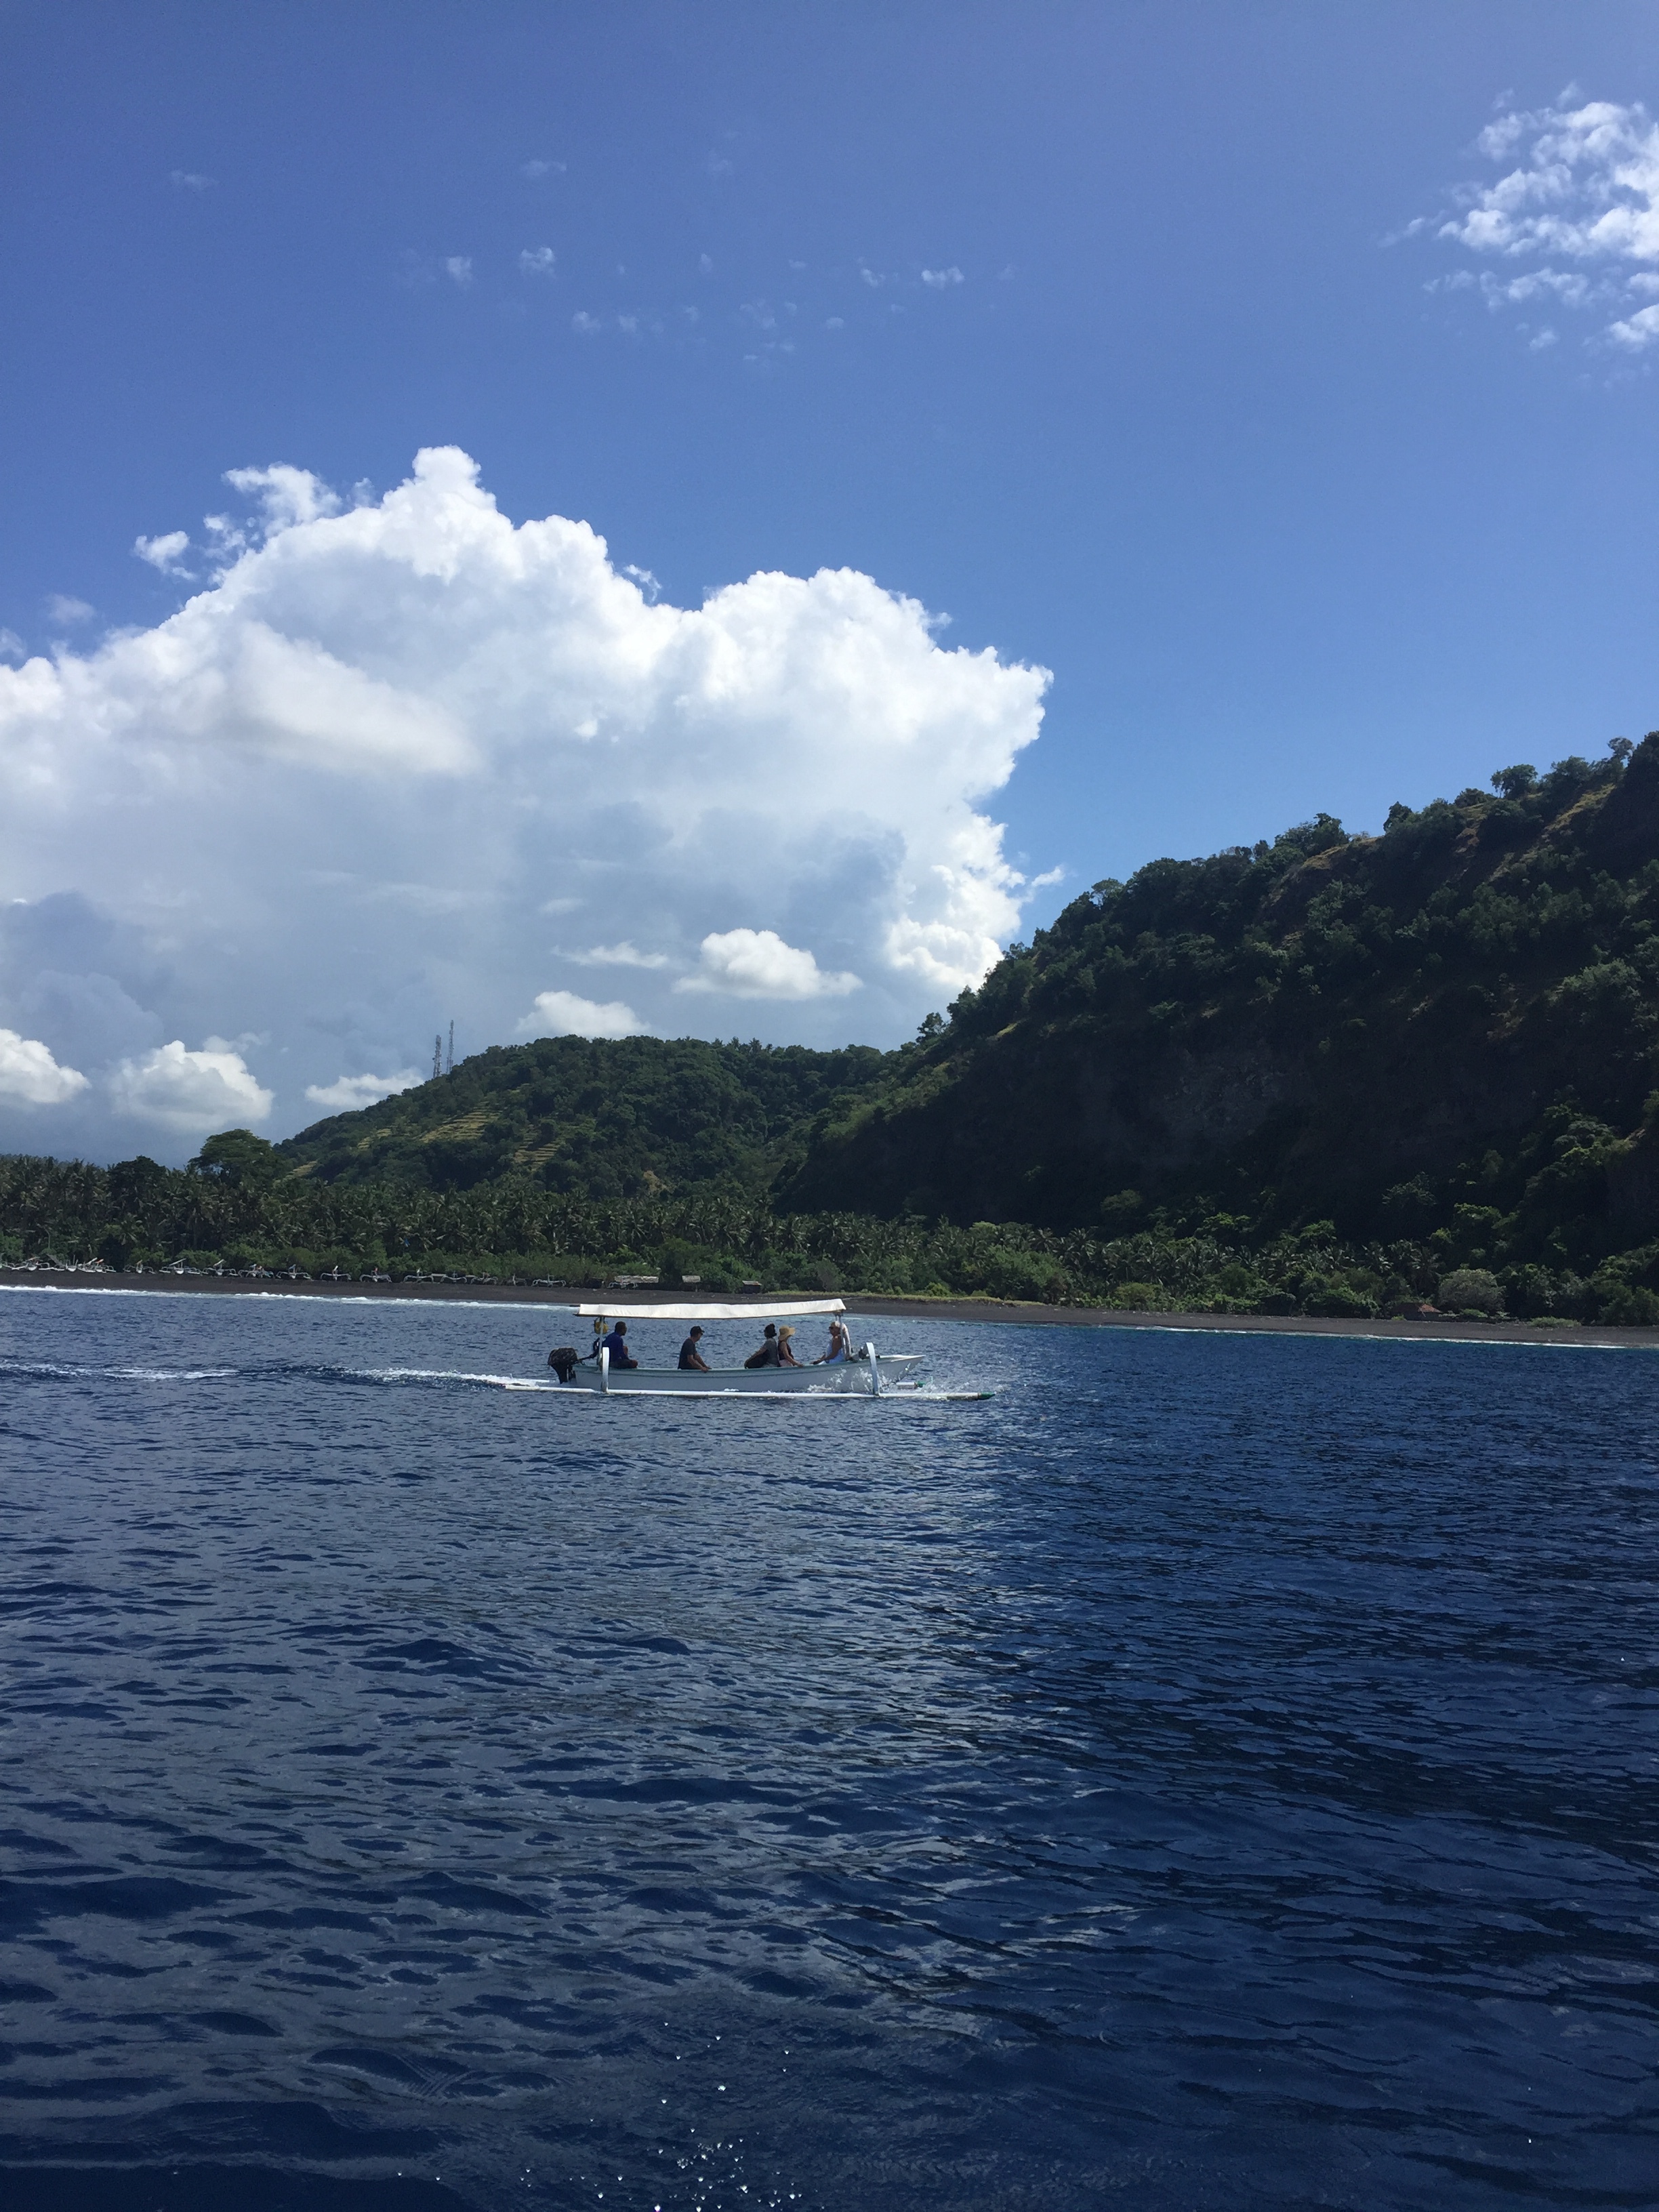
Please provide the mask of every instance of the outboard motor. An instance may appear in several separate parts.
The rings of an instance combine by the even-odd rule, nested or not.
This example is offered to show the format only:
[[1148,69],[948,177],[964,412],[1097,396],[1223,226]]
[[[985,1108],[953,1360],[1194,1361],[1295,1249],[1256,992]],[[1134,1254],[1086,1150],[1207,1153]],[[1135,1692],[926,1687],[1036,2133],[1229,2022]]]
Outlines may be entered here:
[[548,1355],[548,1364],[555,1370],[561,1386],[568,1384],[580,1362],[580,1355],[574,1346],[554,1347]]

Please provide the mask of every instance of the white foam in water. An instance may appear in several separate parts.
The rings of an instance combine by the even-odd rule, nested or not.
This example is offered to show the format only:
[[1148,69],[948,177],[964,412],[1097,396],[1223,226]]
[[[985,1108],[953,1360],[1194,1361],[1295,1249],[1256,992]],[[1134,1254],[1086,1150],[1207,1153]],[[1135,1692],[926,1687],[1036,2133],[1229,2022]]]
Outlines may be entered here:
[[233,1367],[178,1370],[126,1365],[96,1366],[43,1363],[22,1364],[0,1363],[0,1373],[56,1376],[71,1379],[106,1379],[164,1382],[230,1379],[240,1371]]

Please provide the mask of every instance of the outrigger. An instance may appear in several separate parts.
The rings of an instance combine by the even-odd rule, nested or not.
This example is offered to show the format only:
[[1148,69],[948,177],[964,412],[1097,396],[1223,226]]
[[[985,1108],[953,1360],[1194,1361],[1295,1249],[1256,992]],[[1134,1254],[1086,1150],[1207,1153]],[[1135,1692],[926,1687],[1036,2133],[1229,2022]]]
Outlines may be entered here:
[[624,1369],[611,1365],[608,1346],[597,1340],[607,1322],[648,1320],[685,1324],[729,1322],[763,1322],[806,1316],[840,1316],[846,1310],[840,1297],[774,1303],[613,1304],[582,1304],[577,1315],[595,1322],[595,1347],[584,1356],[573,1347],[556,1347],[548,1357],[562,1385],[568,1389],[606,1395],[707,1398],[740,1395],[747,1397],[879,1398],[892,1394],[963,1400],[988,1398],[990,1392],[923,1392],[914,1373],[923,1364],[920,1355],[881,1353],[869,1342],[842,1361],[792,1366],[682,1368],[644,1364]]

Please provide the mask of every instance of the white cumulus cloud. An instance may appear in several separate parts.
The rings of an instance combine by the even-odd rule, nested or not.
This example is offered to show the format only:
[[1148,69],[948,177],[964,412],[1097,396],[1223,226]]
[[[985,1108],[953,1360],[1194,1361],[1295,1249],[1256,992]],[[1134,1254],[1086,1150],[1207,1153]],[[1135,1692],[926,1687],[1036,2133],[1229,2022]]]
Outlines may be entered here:
[[181,530],[152,537],[138,536],[132,549],[136,556],[165,574],[178,573],[191,544],[189,533]]
[[360,1109],[418,1085],[424,1079],[420,1070],[405,1067],[385,1077],[367,1073],[353,1076],[343,1075],[327,1085],[307,1085],[304,1094],[307,1101],[337,1114]]
[[179,1039],[155,1049],[141,1059],[122,1060],[115,1069],[111,1085],[118,1110],[182,1133],[205,1133],[233,1126],[251,1127],[269,1118],[274,1095],[258,1083],[238,1052],[222,1040],[210,1038],[201,1050],[191,1051]]
[[[1047,675],[980,647],[946,647],[928,609],[852,569],[756,574],[676,606],[642,566],[623,574],[589,524],[555,515],[516,524],[501,513],[464,453],[425,450],[405,483],[348,505],[304,469],[270,465],[232,473],[248,514],[211,532],[217,573],[157,626],[0,669],[0,1024],[58,1041],[94,1081],[73,1139],[90,1154],[131,1144],[114,1103],[161,1095],[146,1055],[209,1032],[268,1034],[276,1127],[297,1127],[347,1071],[416,1066],[453,1017],[480,1043],[520,1035],[520,1017],[606,1035],[674,1030],[699,1000],[673,993],[677,978],[757,999],[776,1042],[897,1042],[930,1007],[979,979],[1018,928],[1026,892],[987,805],[1039,731]],[[630,1005],[601,1006],[567,988],[601,967],[628,968]],[[227,1101],[213,1126],[248,1121],[252,1105]]]
[[64,1104],[88,1089],[88,1078],[72,1067],[59,1065],[46,1044],[0,1026],[0,1098],[27,1106],[48,1106]]
[[538,247],[523,249],[519,255],[519,264],[523,273],[552,277],[556,273],[556,258],[553,248],[544,245]]
[[791,946],[774,931],[740,927],[705,936],[701,945],[701,967],[696,974],[678,980],[674,988],[678,992],[709,992],[750,998],[795,1000],[844,996],[861,987],[861,978],[849,972],[827,974],[820,970],[811,951]]
[[551,990],[538,994],[531,1012],[516,1025],[520,1036],[550,1036],[573,1034],[590,1038],[618,1038],[646,1032],[647,1026],[627,1004],[618,1001],[598,1003],[567,991]]
[[[280,465],[233,469],[226,472],[225,481],[248,499],[257,501],[260,508],[260,526],[265,536],[338,514],[343,504],[337,495],[311,472],[290,465]],[[223,518],[210,518],[210,525],[222,531],[226,527]]]
[[933,289],[944,289],[963,283],[965,280],[960,268],[953,264],[940,270],[923,268],[921,273],[923,284]]
[[1569,105],[1564,100],[1540,110],[1504,113],[1481,132],[1477,149],[1502,172],[1493,181],[1464,187],[1455,212],[1435,222],[1420,220],[1409,227],[1509,268],[1526,264],[1519,276],[1483,275],[1481,290],[1490,307],[1516,307],[1546,295],[1558,305],[1610,313],[1599,335],[1627,351],[1640,351],[1659,337],[1658,319],[1642,313],[1620,316],[1619,308],[1652,289],[1653,272],[1659,268],[1659,128],[1641,105],[1588,100]]

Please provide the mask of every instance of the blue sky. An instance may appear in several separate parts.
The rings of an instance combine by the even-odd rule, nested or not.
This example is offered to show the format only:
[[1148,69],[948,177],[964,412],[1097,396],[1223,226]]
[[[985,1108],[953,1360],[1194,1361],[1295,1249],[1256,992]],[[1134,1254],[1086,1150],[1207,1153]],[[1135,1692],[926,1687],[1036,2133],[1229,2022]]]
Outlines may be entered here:
[[[0,9],[8,342],[0,369],[0,617],[15,662],[64,647],[90,665],[112,630],[152,631],[216,578],[201,518],[237,507],[224,472],[285,464],[366,503],[406,480],[418,448],[461,447],[506,518],[585,520],[662,605],[689,609],[756,573],[851,569],[927,610],[935,641],[1052,672],[1034,744],[1012,689],[997,694],[1005,783],[977,756],[937,803],[1006,823],[1004,859],[1027,879],[970,923],[1006,941],[1099,876],[1261,836],[1325,807],[1357,829],[1522,758],[1542,762],[1659,722],[1653,663],[1655,374],[1638,315],[1659,247],[1448,234],[1568,115],[1610,103],[1628,151],[1656,100],[1654,3],[969,6],[86,6]],[[0,1018],[67,1064],[137,1068],[165,1044],[234,1060],[274,1097],[270,1129],[315,1117],[301,1091],[404,1070],[436,1019],[459,1012],[464,1046],[512,1040],[532,994],[622,1003],[556,963],[594,950],[553,929],[498,1005],[480,979],[497,954],[438,945],[358,995],[398,1009],[381,1028],[299,940],[286,996],[265,948],[243,995],[225,931],[281,928],[272,914],[214,923],[215,956],[185,953],[128,859],[77,877],[75,852],[109,852],[109,809],[91,781],[0,890],[31,910]],[[845,917],[905,823],[875,808],[860,861],[814,888],[801,872],[703,911],[665,891],[653,951],[614,903],[592,927],[658,966],[615,965],[637,1026],[891,1042],[944,996],[948,959],[879,962]],[[808,792],[836,775],[883,780],[825,711],[751,743],[736,770]],[[32,1145],[74,1123],[84,1143],[118,1147],[144,1084],[88,1067],[84,1091],[16,1105]],[[604,763],[547,769],[545,786],[623,793],[659,758],[622,735]],[[20,962],[82,979],[55,1040]],[[90,976],[108,976],[152,1024],[88,1028]],[[131,550],[180,530],[192,543],[167,572]],[[272,865],[342,876],[339,857],[280,847]],[[1495,153],[1479,137],[1508,115],[1528,118]],[[189,843],[164,848],[170,875],[191,876]],[[79,949],[41,951],[57,915]]]

